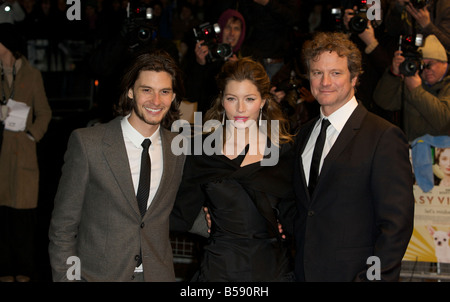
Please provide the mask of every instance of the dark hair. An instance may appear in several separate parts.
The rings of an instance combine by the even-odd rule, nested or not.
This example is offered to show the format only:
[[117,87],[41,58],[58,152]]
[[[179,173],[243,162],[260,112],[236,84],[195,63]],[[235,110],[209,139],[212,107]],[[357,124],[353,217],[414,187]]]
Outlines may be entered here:
[[293,140],[291,135],[289,132],[289,124],[275,100],[270,92],[271,84],[270,80],[264,68],[260,63],[255,61],[248,57],[233,61],[229,61],[225,63],[216,78],[219,93],[211,108],[206,112],[205,120],[221,120],[225,110],[222,103],[223,93],[228,82],[233,80],[236,81],[241,82],[245,80],[250,80],[257,88],[262,98],[266,100],[261,112],[262,112],[262,119],[267,120],[267,134],[270,139],[271,133],[271,120],[279,120],[279,138],[281,143],[292,142]]
[[352,80],[355,76],[358,77],[362,72],[362,58],[361,53],[357,46],[351,41],[345,33],[337,32],[320,32],[313,36],[313,40],[306,41],[303,47],[303,56],[308,72],[308,78],[309,76],[310,62],[317,59],[324,52],[336,52],[339,57],[347,57],[348,67]]
[[176,95],[176,99],[172,102],[168,112],[161,122],[161,126],[170,130],[172,123],[180,118],[180,114],[179,107],[184,95],[184,86],[183,86],[181,70],[174,59],[165,51],[159,49],[154,51],[138,54],[132,61],[122,78],[121,87],[121,92],[117,106],[114,107],[116,115],[126,116],[132,111],[134,100],[128,97],[128,92],[134,85],[139,76],[141,71],[147,71],[166,72],[171,75],[173,90]]
[[24,38],[20,33],[16,25],[9,23],[0,23],[0,43],[4,45],[13,55],[15,59],[19,59],[23,55],[24,51]]

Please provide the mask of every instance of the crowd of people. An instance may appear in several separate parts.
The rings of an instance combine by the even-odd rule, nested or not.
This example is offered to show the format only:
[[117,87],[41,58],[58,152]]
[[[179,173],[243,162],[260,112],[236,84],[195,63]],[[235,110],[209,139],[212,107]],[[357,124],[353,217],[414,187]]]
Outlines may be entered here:
[[[30,246],[37,205],[38,167],[35,153],[17,154],[18,143],[30,145],[31,151],[46,132],[51,114],[39,71],[26,61],[26,40],[47,39],[51,48],[66,39],[83,40],[93,48],[85,59],[89,76],[100,80],[94,110],[101,124],[75,131],[70,136],[49,230],[49,253],[54,281],[78,280],[93,281],[175,281],[169,233],[199,233],[207,237],[198,271],[191,279],[197,281],[368,281],[374,277],[367,274],[367,259],[373,255],[382,260],[378,279],[398,282],[402,258],[413,230],[414,199],[412,190],[414,178],[409,157],[410,142],[423,135],[444,136],[450,135],[450,78],[448,70],[450,2],[435,0],[421,8],[403,0],[381,0],[376,21],[362,18],[363,26],[355,22],[360,11],[373,7],[364,1],[342,0],[297,1],[293,0],[167,1],[83,1],[80,21],[68,21],[66,1],[36,0],[7,0],[0,5],[0,44],[2,107],[2,141],[0,157],[0,210],[1,220],[0,275],[3,281],[27,281],[34,276]],[[210,132],[198,134],[203,145],[215,139],[214,154],[204,150],[176,156],[170,151],[175,136],[170,125],[180,117],[179,105],[183,101],[195,103],[204,121],[219,121]],[[21,129],[7,129],[10,99],[32,107]],[[69,256],[77,256],[82,262],[80,275],[67,275]],[[279,157],[275,165],[264,166],[268,149]],[[143,169],[150,170],[147,188],[140,189]],[[23,81],[32,81],[36,87],[25,91],[18,88]],[[137,200],[141,190],[147,191],[142,211]],[[140,166],[148,158],[151,167]],[[221,32],[213,34],[216,22]],[[410,40],[422,40],[416,46]],[[141,142],[150,141],[150,148]]]

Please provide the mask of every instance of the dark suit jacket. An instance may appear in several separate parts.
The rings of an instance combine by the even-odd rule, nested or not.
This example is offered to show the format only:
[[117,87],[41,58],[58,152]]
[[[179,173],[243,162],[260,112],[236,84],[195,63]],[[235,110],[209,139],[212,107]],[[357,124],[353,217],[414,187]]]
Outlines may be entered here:
[[294,183],[299,215],[295,222],[296,251],[295,268],[296,278],[301,281],[356,281],[365,279],[367,269],[372,263],[366,264],[368,257],[377,255],[381,262],[381,279],[391,281],[398,280],[401,262],[412,233],[414,205],[412,171],[409,159],[408,145],[404,135],[400,129],[368,111],[360,103],[345,125],[335,143],[325,159],[313,197],[309,195],[306,184],[301,156],[317,118],[302,127],[296,139]]
[[141,218],[136,198],[119,117],[108,123],[76,130],[70,136],[61,178],[56,197],[49,232],[49,253],[54,281],[67,281],[66,272],[69,267],[66,263],[68,256],[78,256],[81,261],[81,279],[88,281],[131,281],[136,265],[136,257],[142,248],[144,275],[145,281],[175,281],[172,252],[169,236],[169,218],[181,178],[185,156],[175,156],[171,151],[171,142],[175,134],[160,127],[163,152],[163,172],[161,182],[154,198],[145,215]]

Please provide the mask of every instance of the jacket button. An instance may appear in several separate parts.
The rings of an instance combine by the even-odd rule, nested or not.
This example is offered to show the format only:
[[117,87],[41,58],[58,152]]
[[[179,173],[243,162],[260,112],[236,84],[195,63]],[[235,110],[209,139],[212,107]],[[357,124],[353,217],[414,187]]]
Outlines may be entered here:
[[140,258],[140,256],[139,255],[135,255],[135,258],[134,258],[137,262]]
[[308,212],[308,216],[310,217],[314,216],[315,212],[311,210],[309,211]]
[[145,224],[143,221],[140,226],[142,228],[144,228]]

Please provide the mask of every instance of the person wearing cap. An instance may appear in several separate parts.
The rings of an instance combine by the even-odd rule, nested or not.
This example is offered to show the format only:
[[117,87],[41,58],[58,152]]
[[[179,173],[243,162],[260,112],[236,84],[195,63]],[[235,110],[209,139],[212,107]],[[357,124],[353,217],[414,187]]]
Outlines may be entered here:
[[[33,281],[34,273],[34,233],[36,228],[39,180],[39,172],[36,145],[43,137],[47,130],[52,114],[45,92],[42,76],[39,70],[31,66],[27,59],[20,52],[20,38],[14,24],[8,23],[1,23],[0,29],[0,98],[2,113],[0,124],[0,141],[2,137],[0,156],[0,281]],[[12,110],[9,108],[14,101],[19,105],[29,109],[28,113],[24,114],[20,122],[12,123]]]
[[400,73],[400,65],[405,59],[401,50],[397,50],[394,54],[392,64],[385,72],[379,81],[374,93],[374,100],[381,107],[387,110],[398,111],[402,114],[402,124],[401,126],[410,142],[417,138],[426,134],[434,136],[444,135],[448,135],[450,130],[450,78],[448,70],[448,57],[445,49],[435,35],[429,35],[425,40],[424,45],[418,49],[422,52],[423,62],[423,70],[419,70],[412,76],[406,76]]

